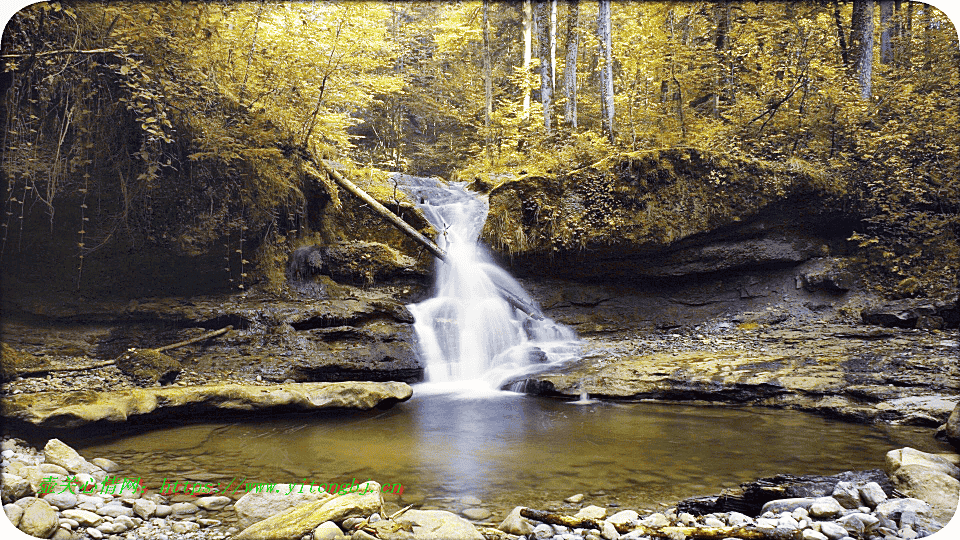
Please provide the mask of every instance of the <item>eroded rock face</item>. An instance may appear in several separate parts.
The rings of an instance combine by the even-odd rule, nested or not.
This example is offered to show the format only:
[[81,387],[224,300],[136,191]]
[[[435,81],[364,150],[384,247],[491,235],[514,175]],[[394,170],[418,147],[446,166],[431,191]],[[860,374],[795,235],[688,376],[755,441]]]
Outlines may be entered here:
[[292,383],[267,386],[235,384],[217,384],[193,386],[138,389],[104,392],[82,391],[78,392],[23,394],[3,399],[3,416],[44,427],[74,427],[98,421],[121,422],[130,417],[141,416],[162,411],[176,413],[178,409],[189,407],[193,413],[199,410],[218,411],[309,410],[331,408],[369,409],[378,406],[384,407],[408,399],[413,394],[410,385],[398,382],[339,382],[335,383]]
[[505,386],[532,394],[577,399],[584,390],[592,397],[623,399],[697,400],[794,408],[862,422],[884,421],[935,427],[945,422],[960,400],[960,368],[953,359],[950,346],[941,347],[939,337],[908,333],[910,340],[929,340],[931,352],[904,357],[900,351],[909,340],[893,334],[878,336],[842,326],[821,326],[821,333],[769,330],[761,334],[737,331],[691,340],[634,341],[622,340],[615,351],[601,338],[585,339],[582,360],[507,382]]
[[947,440],[956,448],[960,449],[960,404],[958,404],[949,417],[946,425],[945,432]]

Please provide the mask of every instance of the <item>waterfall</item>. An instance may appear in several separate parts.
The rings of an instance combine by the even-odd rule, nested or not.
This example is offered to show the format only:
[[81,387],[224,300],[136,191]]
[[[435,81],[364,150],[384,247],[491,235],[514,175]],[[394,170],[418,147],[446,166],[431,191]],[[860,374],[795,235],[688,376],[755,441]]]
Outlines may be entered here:
[[[409,307],[414,316],[421,356],[425,363],[427,382],[482,381],[496,390],[504,379],[519,373],[536,371],[546,364],[562,362],[577,356],[579,349],[575,333],[569,328],[544,317],[537,305],[516,280],[496,264],[479,239],[488,211],[487,199],[466,190],[463,183],[444,184],[437,179],[395,175],[394,179],[416,202],[426,218],[438,230],[437,245],[447,253],[446,261],[437,260],[435,291],[433,297]],[[527,314],[515,307],[518,303],[529,307]]]

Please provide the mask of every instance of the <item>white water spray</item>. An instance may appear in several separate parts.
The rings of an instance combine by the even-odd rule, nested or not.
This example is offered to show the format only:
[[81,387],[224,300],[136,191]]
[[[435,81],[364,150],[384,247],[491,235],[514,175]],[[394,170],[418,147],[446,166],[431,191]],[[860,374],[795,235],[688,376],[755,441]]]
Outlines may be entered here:
[[[515,279],[495,264],[479,239],[488,211],[487,199],[467,191],[462,184],[453,183],[448,186],[435,179],[395,175],[395,179],[418,203],[426,218],[438,231],[437,245],[447,253],[446,261],[437,261],[435,293],[432,298],[411,306],[422,357],[426,365],[426,381],[431,382],[483,381],[491,388],[499,388],[501,381],[521,373],[538,371],[543,365],[566,361],[576,356],[579,348],[575,333],[569,328],[544,317],[534,302]],[[515,307],[518,302],[529,307],[527,314]]]

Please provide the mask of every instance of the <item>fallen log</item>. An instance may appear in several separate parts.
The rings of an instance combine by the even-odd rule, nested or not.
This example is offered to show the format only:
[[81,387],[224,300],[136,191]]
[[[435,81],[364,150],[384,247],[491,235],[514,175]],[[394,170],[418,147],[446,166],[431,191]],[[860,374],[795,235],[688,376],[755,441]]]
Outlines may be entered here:
[[[688,538],[703,540],[722,540],[726,538],[737,538],[745,540],[798,540],[803,537],[801,531],[789,532],[778,530],[769,530],[752,528],[728,526],[724,527],[703,527],[669,526],[656,528],[639,525],[614,524],[615,529],[622,534],[637,530],[648,536],[667,539]],[[572,528],[586,528],[602,530],[602,523],[592,519],[566,515],[527,508],[521,508],[520,516],[549,524],[566,526]]]

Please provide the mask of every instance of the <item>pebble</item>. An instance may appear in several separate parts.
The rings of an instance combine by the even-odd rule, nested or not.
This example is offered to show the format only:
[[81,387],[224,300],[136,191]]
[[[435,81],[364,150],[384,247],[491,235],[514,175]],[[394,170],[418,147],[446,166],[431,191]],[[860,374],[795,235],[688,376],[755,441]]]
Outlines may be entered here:
[[210,496],[197,499],[196,505],[201,508],[212,511],[220,510],[232,502],[231,498],[224,496]]
[[478,497],[468,495],[461,498],[460,501],[463,505],[468,506],[477,506],[482,503],[481,499],[477,498]]
[[579,503],[584,499],[585,495],[583,493],[580,493],[573,495],[565,499],[565,502],[572,503],[574,504]]
[[488,518],[492,516],[492,512],[484,508],[478,508],[470,508],[464,509],[461,513],[466,517],[471,520],[476,521],[480,521]]

